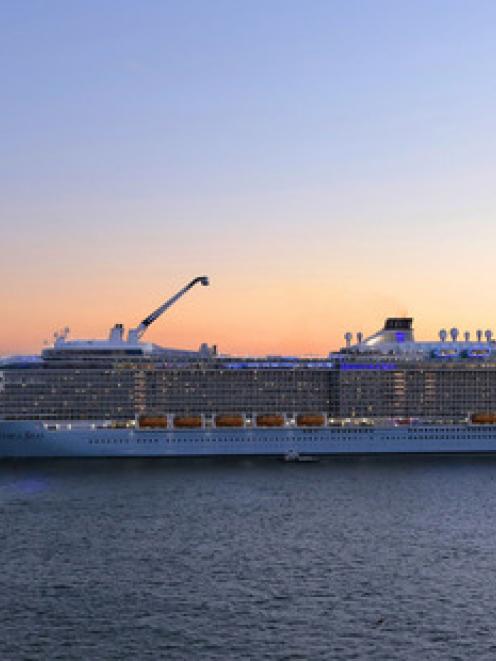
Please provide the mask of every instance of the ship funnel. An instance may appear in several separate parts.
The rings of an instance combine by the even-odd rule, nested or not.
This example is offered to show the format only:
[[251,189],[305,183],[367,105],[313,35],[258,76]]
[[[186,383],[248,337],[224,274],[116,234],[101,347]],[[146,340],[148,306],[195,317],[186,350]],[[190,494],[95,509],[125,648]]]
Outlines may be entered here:
[[493,333],[491,333],[493,332],[489,329],[485,331],[485,336],[486,340],[488,343],[491,342]]
[[440,341],[444,343],[446,341],[447,337],[447,332],[444,328],[439,331],[439,335]]
[[[389,347],[387,350],[391,350],[390,344],[396,345],[402,343],[409,343],[414,341],[413,328],[413,318],[409,317],[390,317],[385,320],[383,328],[371,336],[364,338],[364,334],[361,331],[356,333],[356,344],[363,350],[373,348],[374,353],[383,349]],[[349,332],[350,341],[353,335]],[[348,332],[345,337],[347,340]]]
[[346,342],[346,347],[348,347],[349,348],[351,346],[352,338],[353,337],[351,331],[350,333],[349,331],[345,333],[344,338]]
[[109,339],[111,343],[120,343],[123,341],[124,329],[123,324],[118,323],[110,330]]
[[470,333],[469,331],[465,331],[464,334],[464,339],[466,343],[470,342]]
[[481,329],[478,329],[476,332],[477,341],[479,342],[483,341],[482,340],[483,333]]
[[456,328],[451,328],[450,331],[450,335],[453,342],[456,342],[457,339],[459,334],[459,330]]

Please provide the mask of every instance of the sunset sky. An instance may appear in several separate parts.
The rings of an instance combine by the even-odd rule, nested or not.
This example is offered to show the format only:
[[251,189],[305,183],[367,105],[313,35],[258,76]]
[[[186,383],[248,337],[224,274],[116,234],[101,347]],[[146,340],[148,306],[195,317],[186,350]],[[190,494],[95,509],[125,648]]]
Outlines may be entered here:
[[270,0],[155,0],[4,1],[0,4],[1,132],[0,167],[1,252],[0,269],[0,354],[37,351],[56,329],[69,325],[73,337],[103,337],[115,321],[131,327],[195,275],[209,274],[212,287],[195,289],[149,331],[145,338],[165,345],[192,348],[204,341],[230,353],[325,353],[342,345],[345,330],[373,332],[387,315],[414,315],[417,338],[431,338],[442,327],[496,329],[494,278],[496,254],[496,3],[492,1]]

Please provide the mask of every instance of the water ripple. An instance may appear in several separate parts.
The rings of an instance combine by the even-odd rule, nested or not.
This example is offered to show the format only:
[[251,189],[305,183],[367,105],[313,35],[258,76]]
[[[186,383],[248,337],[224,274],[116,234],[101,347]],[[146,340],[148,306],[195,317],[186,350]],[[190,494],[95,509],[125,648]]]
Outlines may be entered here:
[[2,537],[0,587],[1,625],[0,658],[93,659],[419,659],[493,659],[496,653],[493,613],[495,588],[496,506],[496,462],[490,459],[330,460],[317,465],[288,466],[275,462],[223,462],[111,461],[8,464],[0,465],[0,498]]

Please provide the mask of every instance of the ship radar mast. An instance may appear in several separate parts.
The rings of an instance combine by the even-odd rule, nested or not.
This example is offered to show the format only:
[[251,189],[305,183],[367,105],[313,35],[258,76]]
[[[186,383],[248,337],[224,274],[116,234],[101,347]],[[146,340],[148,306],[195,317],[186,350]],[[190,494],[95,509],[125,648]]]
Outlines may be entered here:
[[144,319],[141,322],[136,328],[128,330],[128,343],[137,343],[149,326],[173,305],[186,293],[197,284],[201,284],[203,286],[209,286],[209,280],[207,276],[199,276],[190,281],[187,285],[180,290],[173,296],[167,300],[153,312]]

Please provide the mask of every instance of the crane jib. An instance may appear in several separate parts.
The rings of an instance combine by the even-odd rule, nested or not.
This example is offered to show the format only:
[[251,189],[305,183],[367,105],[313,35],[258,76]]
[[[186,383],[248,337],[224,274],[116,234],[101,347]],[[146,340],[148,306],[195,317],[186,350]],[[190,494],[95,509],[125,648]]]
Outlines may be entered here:
[[[200,282],[204,286],[209,286],[209,280],[207,276],[199,276],[192,280],[183,288],[143,320],[140,325],[137,330],[141,333],[152,323],[159,317],[169,308],[190,289]],[[140,332],[139,329],[143,329]]]

